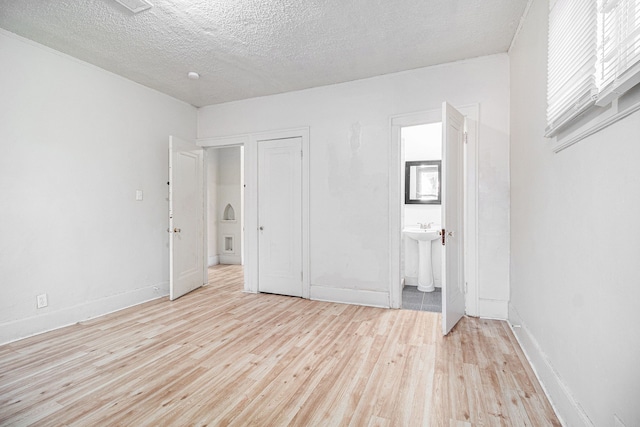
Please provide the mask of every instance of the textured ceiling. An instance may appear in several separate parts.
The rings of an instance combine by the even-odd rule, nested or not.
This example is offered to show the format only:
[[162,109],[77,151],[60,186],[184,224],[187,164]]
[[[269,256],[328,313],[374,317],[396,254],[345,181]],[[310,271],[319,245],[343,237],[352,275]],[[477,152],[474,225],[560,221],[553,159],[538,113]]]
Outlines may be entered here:
[[[507,51],[528,0],[151,0],[153,8],[135,15],[112,0],[0,0],[0,27],[195,105],[201,106],[342,82]],[[197,71],[201,77],[197,81],[187,79],[188,71]]]

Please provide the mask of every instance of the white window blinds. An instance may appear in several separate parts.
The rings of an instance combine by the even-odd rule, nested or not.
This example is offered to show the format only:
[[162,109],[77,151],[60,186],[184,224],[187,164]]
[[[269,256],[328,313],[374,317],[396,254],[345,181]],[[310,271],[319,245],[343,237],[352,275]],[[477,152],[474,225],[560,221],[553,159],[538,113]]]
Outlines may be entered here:
[[557,0],[551,2],[549,16],[547,108],[547,123],[546,136],[553,136],[561,128],[593,105],[606,106],[613,100],[640,82],[640,0]]
[[558,0],[551,7],[549,15],[549,39],[547,97],[548,105],[547,110],[548,134],[579,114],[594,103],[597,93],[596,74],[597,52],[597,30],[598,26],[596,0]]
[[640,0],[604,0],[601,9],[601,52],[599,84],[601,90],[605,90],[613,84],[615,87],[615,80],[622,76],[639,62],[640,58]]

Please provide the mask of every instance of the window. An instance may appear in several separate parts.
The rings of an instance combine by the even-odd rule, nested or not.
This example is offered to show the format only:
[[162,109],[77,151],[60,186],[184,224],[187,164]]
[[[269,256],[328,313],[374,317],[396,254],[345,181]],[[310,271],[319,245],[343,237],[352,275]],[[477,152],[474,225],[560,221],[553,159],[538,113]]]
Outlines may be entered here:
[[640,0],[557,0],[550,3],[547,97],[547,122],[546,137],[553,137],[566,127],[588,113],[593,118],[593,110],[610,106],[612,102],[640,82]]
[[610,97],[610,93],[620,92],[631,88],[628,82],[621,90],[620,86],[628,80],[634,85],[638,83],[637,78],[631,78],[638,74],[640,63],[640,0],[609,0],[603,2],[600,15],[600,62],[599,85],[602,98]]

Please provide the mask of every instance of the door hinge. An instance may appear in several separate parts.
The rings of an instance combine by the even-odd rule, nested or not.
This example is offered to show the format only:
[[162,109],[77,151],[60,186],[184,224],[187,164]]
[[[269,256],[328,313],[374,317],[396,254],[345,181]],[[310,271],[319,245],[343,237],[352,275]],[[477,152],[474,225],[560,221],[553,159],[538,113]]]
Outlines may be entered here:
[[303,281],[303,273],[301,270],[300,275],[300,280]]
[[464,293],[467,294],[468,290],[468,284],[465,280],[464,285]]
[[441,240],[443,247],[445,244],[445,229],[441,229],[441,239],[443,240]]
[[299,152],[301,153],[301,158],[303,158],[303,151]]
[[464,143],[467,144],[468,142],[468,134],[466,130],[464,133]]

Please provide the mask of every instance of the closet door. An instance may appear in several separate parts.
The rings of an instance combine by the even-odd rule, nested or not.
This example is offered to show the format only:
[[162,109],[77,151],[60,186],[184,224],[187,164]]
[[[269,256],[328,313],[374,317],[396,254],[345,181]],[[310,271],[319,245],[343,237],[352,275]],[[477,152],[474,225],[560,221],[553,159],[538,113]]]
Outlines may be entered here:
[[258,291],[263,292],[302,297],[302,137],[290,138],[258,141],[258,218],[259,228]]

